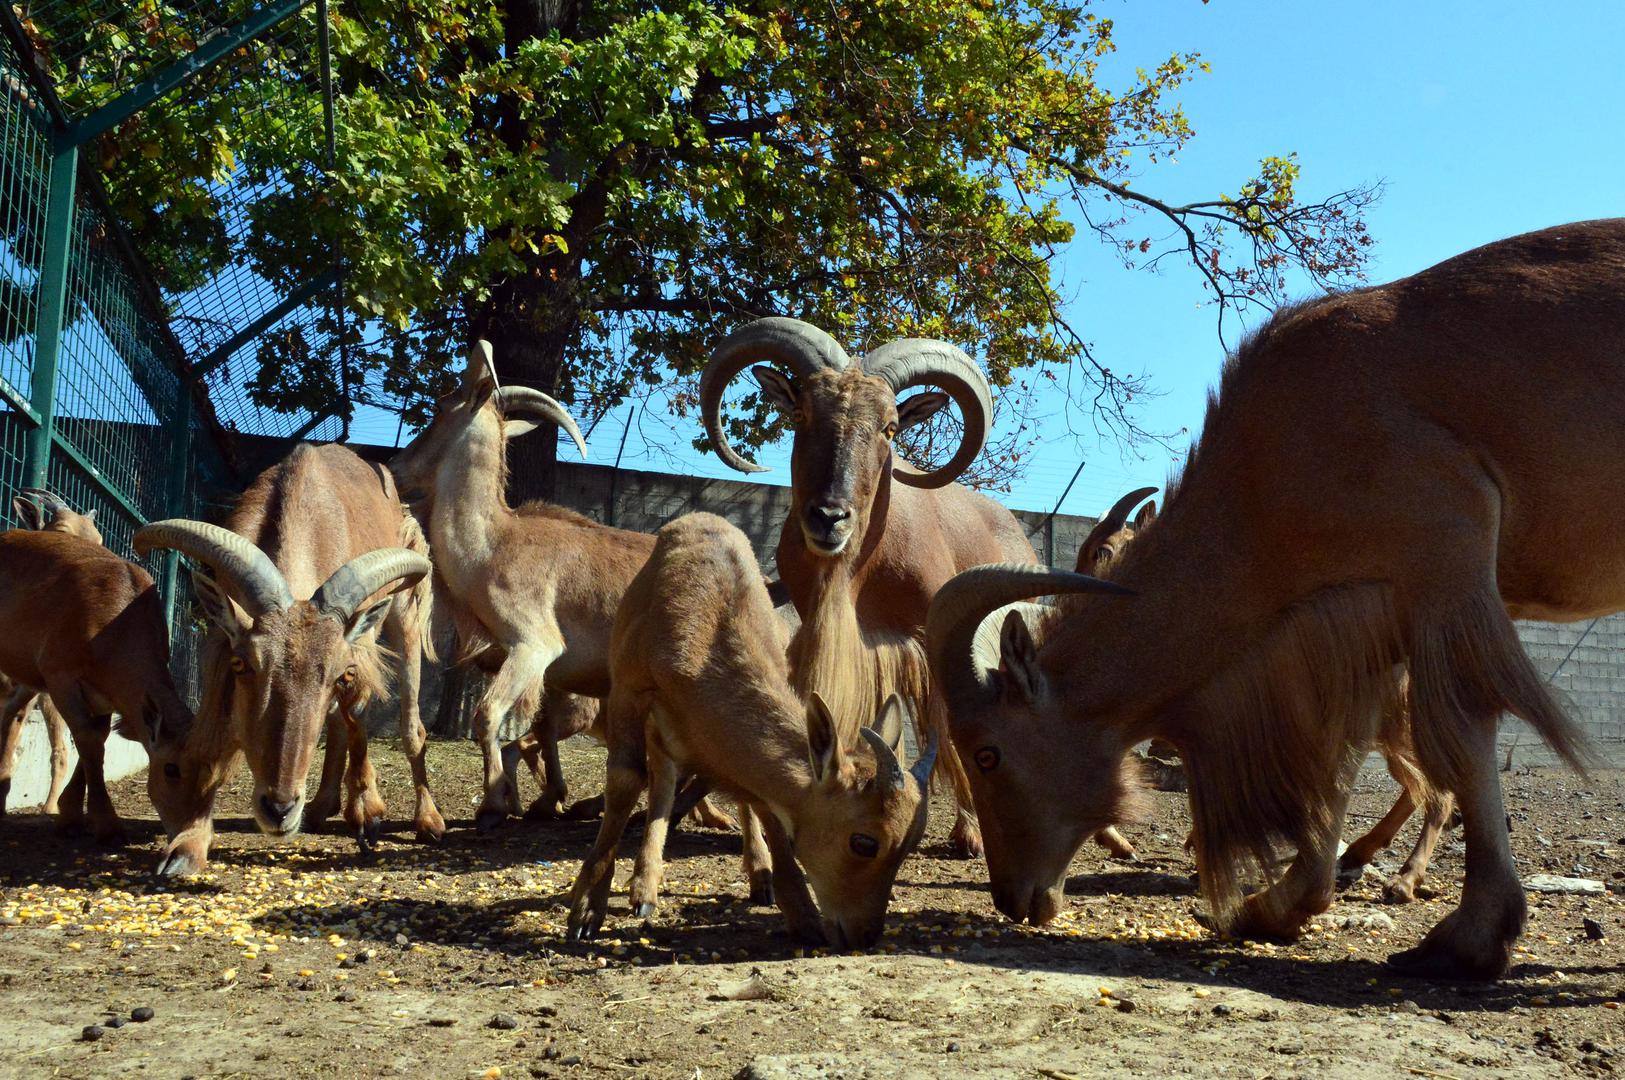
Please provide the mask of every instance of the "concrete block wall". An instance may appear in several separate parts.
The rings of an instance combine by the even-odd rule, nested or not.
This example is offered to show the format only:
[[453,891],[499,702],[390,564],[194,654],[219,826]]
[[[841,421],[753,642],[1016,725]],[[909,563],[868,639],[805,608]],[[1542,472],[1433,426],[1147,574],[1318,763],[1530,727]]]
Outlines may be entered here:
[[[6,806],[8,810],[36,807],[44,804],[49,792],[50,776],[50,748],[46,723],[39,710],[32,710],[26,720],[19,745],[16,765]],[[142,770],[147,766],[147,755],[139,743],[114,735],[107,740],[104,769],[108,781],[124,778]],[[69,771],[77,764],[77,756],[69,740]]]
[[[1548,680],[1611,767],[1625,767],[1625,614],[1615,614],[1598,620],[1567,624],[1525,622],[1518,624],[1520,638],[1537,670]],[[1500,738],[1504,753],[1510,749],[1514,764],[1551,762],[1552,755],[1532,732],[1518,720],[1503,720]]]

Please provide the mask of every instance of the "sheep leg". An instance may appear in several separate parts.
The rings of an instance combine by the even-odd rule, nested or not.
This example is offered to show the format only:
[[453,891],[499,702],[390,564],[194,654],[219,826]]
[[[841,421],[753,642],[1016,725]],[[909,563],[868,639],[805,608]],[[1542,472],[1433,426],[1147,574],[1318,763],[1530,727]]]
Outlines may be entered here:
[[[554,697],[551,693],[544,700],[543,706],[532,729],[504,749],[505,762],[510,761],[510,753],[522,756],[541,789],[541,793],[525,812],[525,818],[533,820],[553,820],[565,813],[569,790],[559,757],[559,738],[553,722],[557,714]],[[511,778],[515,770],[510,763],[507,770]]]
[[304,827],[312,832],[318,830],[322,823],[339,812],[341,806],[343,781],[346,771],[348,735],[341,709],[335,706],[329,713],[326,723],[326,737],[322,773],[316,797],[307,803],[303,816]]
[[[32,690],[19,686],[13,689],[0,712],[0,816],[4,816],[14,773],[16,759],[30,703],[34,696]],[[55,763],[53,754],[53,782],[55,778]],[[47,813],[53,813],[55,809],[48,806]],[[56,740],[53,733],[53,751]]]
[[653,747],[648,754],[648,806],[643,840],[630,885],[630,901],[633,914],[641,919],[653,915],[657,907],[659,887],[662,879],[664,849],[680,772],[675,762],[661,750]]
[[953,858],[970,859],[980,857],[984,850],[980,827],[976,818],[969,780],[949,733],[945,705],[939,695],[934,694],[921,714],[923,726],[919,731],[923,741],[927,728],[935,729],[939,738],[939,750],[934,773],[939,782],[945,779],[955,795],[956,819],[949,840],[950,851]]
[[48,695],[40,695],[39,704],[46,721],[50,748],[51,779],[48,795],[43,808],[47,814],[58,814],[60,798],[69,778],[69,734],[66,722]]
[[776,817],[764,808],[747,806],[741,803],[741,814],[751,822],[759,822],[771,854],[772,878],[772,891],[785,918],[788,932],[793,939],[807,945],[822,945],[826,942],[821,920],[804,875],[795,858],[793,846]]
[[693,807],[690,815],[695,825],[725,831],[734,831],[738,826],[734,818],[721,808],[717,801],[710,793],[706,793]]
[[1335,895],[1338,840],[1347,805],[1359,767],[1361,755],[1349,754],[1336,779],[1336,788],[1329,805],[1332,827],[1312,842],[1301,845],[1285,875],[1265,889],[1246,898],[1232,932],[1238,936],[1271,939],[1296,939],[1309,919],[1329,908]]
[[[69,785],[71,806],[61,819],[64,826],[73,827],[87,821],[94,838],[101,842],[112,842],[122,836],[119,820],[106,787],[104,770],[105,743],[113,725],[111,715],[94,715],[77,686],[70,682],[47,687],[67,723],[79,756],[79,764]],[[78,792],[71,792],[77,782],[82,790],[84,799],[82,816],[73,812],[78,809]]]
[[58,802],[58,811],[57,815],[59,826],[68,831],[73,831],[83,827],[85,816],[86,787],[85,774],[82,762],[77,762],[71,772]]
[[339,702],[346,733],[348,766],[345,775],[345,821],[357,839],[362,851],[372,851],[377,847],[386,806],[377,788],[375,772],[370,762],[363,703],[351,700]]
[[1340,859],[1338,867],[1338,882],[1345,887],[1359,880],[1365,868],[1379,852],[1387,848],[1417,807],[1414,797],[1409,789],[1403,787],[1398,798],[1385,816],[1365,834],[1348,846]]
[[584,941],[596,936],[607,914],[609,893],[612,885],[616,850],[627,823],[647,783],[647,758],[644,722],[645,710],[628,704],[616,710],[616,696],[612,693],[606,727],[609,751],[606,767],[604,814],[594,846],[584,860],[572,889],[570,911],[566,935],[567,940]]
[[1108,826],[1095,834],[1093,839],[1096,844],[1106,850],[1112,858],[1128,861],[1136,860],[1136,853],[1132,844],[1113,826]]
[[399,730],[402,749],[409,763],[414,787],[414,828],[418,841],[439,844],[447,828],[429,787],[426,764],[427,735],[420,716],[420,693],[423,652],[421,628],[416,619],[399,611],[401,605],[397,603],[391,610],[389,629],[398,651]]
[[758,808],[741,799],[739,806],[743,848],[742,862],[749,888],[750,904],[766,906],[775,904],[774,878],[776,870],[770,846],[764,839],[764,815]]
[[1424,820],[1415,845],[1398,873],[1384,884],[1383,898],[1386,903],[1407,903],[1416,897],[1421,887],[1433,851],[1454,809],[1454,799],[1448,792],[1434,792],[1424,805]]
[[1495,756],[1493,717],[1485,717],[1461,738],[1472,750],[1464,773],[1454,785],[1461,810],[1466,848],[1465,880],[1460,906],[1434,927],[1417,947],[1390,956],[1390,964],[1402,972],[1432,977],[1496,978],[1508,967],[1512,944],[1522,930],[1527,914],[1527,901],[1513,861]]
[[521,814],[518,792],[503,767],[498,735],[503,721],[518,700],[541,684],[548,667],[562,650],[556,646],[545,649],[523,642],[512,647],[500,669],[489,685],[476,713],[476,738],[480,745],[484,762],[485,797],[476,815],[476,829],[481,832],[490,832],[509,817]]

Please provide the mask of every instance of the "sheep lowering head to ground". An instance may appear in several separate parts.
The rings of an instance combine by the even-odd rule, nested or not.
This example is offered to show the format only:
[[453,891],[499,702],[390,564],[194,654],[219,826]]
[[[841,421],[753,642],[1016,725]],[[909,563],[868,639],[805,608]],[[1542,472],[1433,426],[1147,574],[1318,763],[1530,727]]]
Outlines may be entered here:
[[926,818],[926,782],[936,753],[930,744],[910,771],[898,761],[906,709],[897,697],[889,698],[855,740],[847,744],[820,696],[803,705],[790,685],[784,624],[775,613],[749,543],[738,529],[711,514],[682,517],[659,531],[653,555],[628,588],[611,640],[612,688],[604,713],[609,753],[604,821],[572,892],[569,932],[576,939],[592,937],[605,919],[616,847],[627,819],[646,785],[650,791],[649,823],[630,890],[635,914],[653,912],[659,885],[666,823],[679,776],[690,771],[743,799],[763,821],[772,856],[774,897],[798,939],[864,947],[878,940],[898,867],[922,836]]

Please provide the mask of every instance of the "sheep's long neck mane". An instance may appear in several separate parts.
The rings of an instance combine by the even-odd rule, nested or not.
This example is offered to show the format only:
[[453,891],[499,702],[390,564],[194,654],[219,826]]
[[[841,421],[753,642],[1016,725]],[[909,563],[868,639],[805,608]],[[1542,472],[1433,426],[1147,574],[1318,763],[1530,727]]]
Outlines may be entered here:
[[436,467],[433,502],[430,512],[430,540],[443,574],[454,589],[458,589],[461,569],[484,565],[491,557],[499,529],[514,513],[507,503],[505,494],[507,475],[506,440],[494,408],[486,406],[450,444]]
[[854,601],[850,559],[818,559],[811,603],[789,647],[791,685],[804,701],[815,690],[825,699],[840,728],[841,738],[850,745],[860,726],[868,724],[887,695],[896,692],[920,708],[926,696],[926,673],[922,648],[916,639],[866,630],[860,625]]

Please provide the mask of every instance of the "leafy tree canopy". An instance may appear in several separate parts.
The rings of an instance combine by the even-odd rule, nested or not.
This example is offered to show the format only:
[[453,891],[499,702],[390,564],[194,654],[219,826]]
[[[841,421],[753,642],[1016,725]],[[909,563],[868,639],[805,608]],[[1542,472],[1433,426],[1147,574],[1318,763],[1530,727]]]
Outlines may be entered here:
[[[420,421],[474,334],[492,337],[503,377],[553,390],[585,412],[660,388],[680,413],[694,403],[685,382],[723,334],[751,316],[790,313],[824,326],[857,350],[903,334],[945,337],[975,354],[1017,409],[1036,378],[1075,363],[1085,378],[1073,380],[1102,422],[1132,436],[1135,384],[1095,358],[1061,311],[1050,264],[1081,223],[1135,266],[1177,257],[1194,264],[1221,310],[1275,302],[1295,269],[1326,287],[1359,277],[1369,243],[1361,218],[1372,188],[1306,201],[1292,154],[1268,156],[1230,192],[1180,205],[1149,194],[1159,163],[1194,134],[1173,95],[1205,66],[1194,52],[1169,56],[1108,87],[1098,65],[1114,50],[1113,23],[1084,0],[498,0],[343,0],[332,7],[339,168],[328,178],[307,166],[321,138],[321,101],[307,64],[263,72],[287,103],[278,138],[249,142],[220,103],[263,91],[253,78],[220,76],[211,97],[171,106],[160,126],[114,131],[102,153],[118,200],[181,287],[225,260],[212,192],[233,168],[289,181],[255,204],[250,254],[259,273],[281,284],[303,279],[342,249],[352,306],[374,329],[360,357],[368,392]],[[276,350],[266,350],[253,393],[271,404],[308,407],[315,382],[276,371]],[[776,420],[760,402],[735,413],[733,437],[748,445],[776,435]],[[1000,446],[984,479],[1007,477],[1022,443],[1016,434]]]

